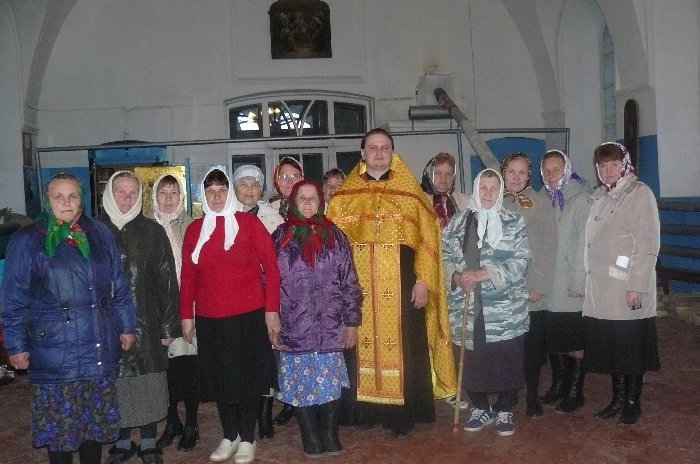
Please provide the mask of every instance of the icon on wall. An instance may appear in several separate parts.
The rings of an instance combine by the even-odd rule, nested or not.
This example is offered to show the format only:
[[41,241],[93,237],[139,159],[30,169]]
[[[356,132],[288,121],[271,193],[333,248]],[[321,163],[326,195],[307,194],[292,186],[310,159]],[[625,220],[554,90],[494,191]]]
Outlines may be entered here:
[[271,53],[273,59],[332,58],[331,40],[330,11],[328,4],[320,0],[278,0],[271,5],[269,12],[270,19]]

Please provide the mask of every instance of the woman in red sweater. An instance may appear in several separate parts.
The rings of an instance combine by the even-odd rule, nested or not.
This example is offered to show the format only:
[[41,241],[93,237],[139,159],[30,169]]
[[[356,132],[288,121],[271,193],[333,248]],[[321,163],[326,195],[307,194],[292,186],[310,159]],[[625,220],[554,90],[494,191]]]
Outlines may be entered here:
[[259,399],[272,387],[276,387],[276,373],[271,343],[276,343],[280,329],[278,312],[280,279],[273,242],[263,225],[256,216],[240,211],[233,189],[229,189],[229,179],[222,170],[214,168],[209,171],[202,182],[204,218],[196,220],[188,227],[183,241],[180,301],[180,313],[184,338],[190,342],[194,334],[194,315],[196,306],[199,361],[200,400],[216,402],[224,434],[222,441],[210,457],[210,461],[225,461],[233,455],[235,463],[245,463],[254,460],[256,444],[254,437]]

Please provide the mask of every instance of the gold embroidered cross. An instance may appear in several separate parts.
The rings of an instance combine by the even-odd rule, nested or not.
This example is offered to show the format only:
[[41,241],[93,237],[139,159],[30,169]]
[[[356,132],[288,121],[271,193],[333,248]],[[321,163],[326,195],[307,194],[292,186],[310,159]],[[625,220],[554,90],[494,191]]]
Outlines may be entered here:
[[388,289],[382,293],[382,295],[386,300],[390,300],[394,297],[395,293]]
[[383,221],[381,217],[380,217],[378,213],[373,220],[373,222],[375,226],[375,233],[378,234],[380,233],[380,225],[381,225]]
[[388,338],[383,344],[386,346],[389,351],[391,351],[396,345],[397,347],[397,343],[390,338]]
[[369,348],[369,347],[371,344],[371,340],[366,336],[362,339],[361,344],[364,348]]

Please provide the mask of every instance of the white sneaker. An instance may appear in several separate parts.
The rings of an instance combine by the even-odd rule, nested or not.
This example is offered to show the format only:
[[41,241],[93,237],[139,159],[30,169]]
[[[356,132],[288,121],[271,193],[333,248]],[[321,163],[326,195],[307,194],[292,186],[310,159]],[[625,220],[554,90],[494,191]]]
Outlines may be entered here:
[[[453,408],[455,407],[456,403],[456,395],[454,395],[450,397],[445,399],[445,402],[451,406]],[[468,401],[463,400],[465,399],[460,398],[460,410],[464,410],[468,409],[469,406]]]
[[241,442],[237,452],[234,456],[234,462],[238,464],[243,463],[249,463],[253,461],[255,457],[256,445],[256,441],[251,442]]
[[225,438],[221,440],[220,444],[217,448],[210,456],[210,461],[223,461],[227,460],[238,450],[241,443],[240,436],[237,436],[236,440],[232,441]]

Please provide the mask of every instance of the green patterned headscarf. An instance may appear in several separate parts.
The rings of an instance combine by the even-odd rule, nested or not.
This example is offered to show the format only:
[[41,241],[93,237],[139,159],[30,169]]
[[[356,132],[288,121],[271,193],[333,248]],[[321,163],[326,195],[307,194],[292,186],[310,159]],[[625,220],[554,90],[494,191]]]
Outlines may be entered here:
[[[86,261],[90,256],[90,249],[88,240],[84,232],[78,223],[83,211],[81,208],[75,218],[70,223],[66,222],[59,223],[58,219],[54,216],[47,194],[42,197],[44,209],[40,217],[46,220],[47,224],[46,238],[44,243],[45,249],[49,257],[55,257],[56,250],[61,243],[65,242],[77,248]],[[75,181],[81,191],[80,182],[71,176],[66,178]],[[57,175],[49,181],[48,185],[59,175]]]

